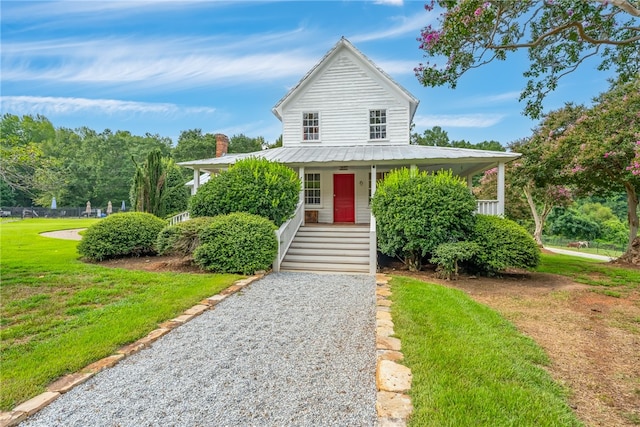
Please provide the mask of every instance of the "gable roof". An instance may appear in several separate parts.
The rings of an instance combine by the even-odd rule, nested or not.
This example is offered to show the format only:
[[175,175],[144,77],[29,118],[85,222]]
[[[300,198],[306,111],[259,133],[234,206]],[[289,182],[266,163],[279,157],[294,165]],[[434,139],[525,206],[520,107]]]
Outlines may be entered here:
[[285,104],[297,94],[310,84],[321,72],[323,65],[328,63],[343,50],[348,50],[358,59],[361,66],[367,68],[380,76],[384,80],[402,97],[406,99],[410,104],[410,120],[412,120],[420,101],[407,90],[394,80],[386,73],[354,46],[343,36],[306,75],[291,89],[287,93],[284,97],[280,99],[272,109],[272,112],[282,121],[282,110]]

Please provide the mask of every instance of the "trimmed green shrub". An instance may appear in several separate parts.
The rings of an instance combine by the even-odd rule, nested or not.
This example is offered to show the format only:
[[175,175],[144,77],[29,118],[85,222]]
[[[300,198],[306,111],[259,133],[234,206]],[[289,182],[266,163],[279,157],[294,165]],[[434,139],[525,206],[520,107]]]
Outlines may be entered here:
[[471,259],[479,250],[479,245],[474,242],[456,242],[454,243],[445,243],[440,245],[436,248],[430,261],[431,262],[437,265],[437,271],[440,276],[448,280],[457,278],[459,270],[459,262]]
[[155,253],[154,247],[158,234],[167,225],[165,221],[149,213],[137,212],[112,214],[88,228],[78,246],[78,252],[83,256],[89,259],[98,261],[111,258],[130,256],[137,256]]
[[392,172],[380,183],[372,200],[371,207],[376,219],[379,250],[385,254],[402,258],[411,270],[420,270],[422,256],[433,253],[439,244],[463,240],[472,233],[475,221],[476,200],[461,178],[454,176],[451,171],[442,171],[436,174],[409,170],[405,168]]
[[200,236],[201,245],[194,251],[194,260],[202,269],[225,273],[234,273],[251,274],[259,270],[265,270],[270,267],[277,253],[278,243],[274,232],[276,228],[272,221],[256,215],[238,212],[213,218],[210,224],[201,231]]
[[476,225],[473,239],[479,246],[479,251],[469,260],[478,273],[496,274],[510,267],[529,269],[537,266],[540,259],[540,251],[534,239],[525,229],[513,221],[501,217],[485,215],[477,215]]
[[199,188],[196,194],[191,198],[190,207],[191,217],[224,215],[234,212],[245,212],[262,216],[271,220],[279,227],[291,217],[295,211],[298,202],[301,183],[296,173],[291,169],[281,164],[258,158],[248,158],[239,161],[228,169],[215,176]]
[[199,233],[211,223],[213,219],[212,217],[198,217],[172,225],[168,225],[163,228],[158,236],[155,247],[156,251],[161,255],[177,255],[186,256],[191,255],[200,244]]

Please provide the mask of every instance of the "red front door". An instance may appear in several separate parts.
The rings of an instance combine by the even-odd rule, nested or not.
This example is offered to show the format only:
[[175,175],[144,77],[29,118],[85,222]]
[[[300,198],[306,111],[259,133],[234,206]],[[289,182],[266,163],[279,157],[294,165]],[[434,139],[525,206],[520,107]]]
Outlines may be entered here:
[[354,183],[355,181],[354,174],[334,174],[333,177],[334,198],[333,202],[334,208],[334,222],[355,222],[355,210]]

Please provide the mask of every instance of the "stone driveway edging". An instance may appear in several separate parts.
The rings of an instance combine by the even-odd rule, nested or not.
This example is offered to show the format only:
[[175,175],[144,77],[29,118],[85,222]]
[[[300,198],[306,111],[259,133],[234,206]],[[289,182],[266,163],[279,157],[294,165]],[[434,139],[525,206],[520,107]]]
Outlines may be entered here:
[[252,276],[237,281],[214,296],[205,299],[191,308],[185,310],[183,314],[160,324],[158,329],[152,331],[144,337],[119,349],[113,354],[90,364],[77,372],[63,376],[49,385],[46,391],[20,404],[10,411],[0,413],[0,427],[9,427],[17,425],[28,417],[39,411],[54,401],[62,394],[81,384],[99,372],[115,365],[121,360],[143,349],[148,347],[161,337],[177,327],[189,321],[207,310],[211,310],[221,301],[257,280],[261,279],[266,273],[260,272]]
[[377,353],[376,374],[376,384],[377,390],[376,409],[378,417],[378,427],[405,427],[413,409],[410,397],[406,394],[411,388],[412,377],[411,370],[407,367],[396,362],[401,361],[404,357],[401,351],[401,343],[399,339],[394,337],[394,325],[392,320],[390,308],[392,304],[390,299],[391,293],[389,285],[389,278],[384,274],[376,274],[376,349]]

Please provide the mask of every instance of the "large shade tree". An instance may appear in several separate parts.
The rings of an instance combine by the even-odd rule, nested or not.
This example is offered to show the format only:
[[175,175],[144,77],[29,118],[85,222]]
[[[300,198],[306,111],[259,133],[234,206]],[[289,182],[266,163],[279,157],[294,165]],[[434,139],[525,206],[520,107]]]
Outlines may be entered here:
[[563,171],[564,175],[583,193],[604,195],[624,191],[627,196],[627,214],[629,226],[629,250],[638,233],[639,226],[638,209],[640,190],[640,78],[625,84],[620,84],[598,97],[596,105],[581,115],[559,140],[561,155],[567,160]]
[[[131,160],[132,156],[136,162],[143,162],[150,151],[157,148],[165,155],[169,153],[171,142],[168,138],[147,134],[143,136],[132,135],[129,131],[120,131],[112,132],[109,128],[99,133],[85,126],[74,130],[63,128],[56,129],[55,138],[42,144],[42,149],[47,157],[60,160],[57,168],[48,170],[49,175],[55,172],[59,180],[59,185],[49,185],[50,189],[41,194],[42,205],[47,205],[45,198],[48,194],[57,196],[58,206],[83,206],[88,199],[95,206],[106,206],[109,200],[116,201],[128,199],[133,176],[135,172],[135,165]],[[44,174],[44,181],[48,182]]]
[[229,153],[247,153],[259,151],[263,149],[266,144],[264,138],[260,136],[255,138],[249,137],[243,134],[237,134],[239,135],[234,135],[230,138],[228,150]]
[[434,87],[448,85],[454,89],[461,76],[466,72],[497,60],[505,61],[510,53],[520,50],[527,50],[531,67],[523,74],[528,80],[519,100],[526,100],[525,114],[538,119],[542,114],[542,102],[546,95],[557,87],[559,79],[573,72],[591,57],[599,58],[598,70],[613,69],[621,82],[626,82],[635,78],[640,70],[640,3],[636,0],[529,0],[515,1],[493,0],[437,0],[431,0],[425,7],[428,13],[437,15],[438,24],[423,29],[418,40],[426,58],[437,62],[420,64],[414,70],[422,85]]
[[34,116],[26,115],[21,117],[10,114],[4,114],[0,120],[0,179],[3,190],[3,200],[19,201],[25,203],[36,194],[37,175],[52,169],[56,162],[47,157],[43,151],[41,146],[43,142],[54,138],[55,130],[52,124],[46,117],[38,115]]
[[211,133],[205,133],[203,134],[201,129],[189,129],[191,130],[182,131],[180,134],[176,145],[172,152],[173,159],[177,162],[199,159],[216,158],[216,135]]
[[572,203],[572,195],[566,185],[567,180],[563,173],[567,159],[564,150],[559,149],[565,136],[573,127],[586,110],[583,106],[578,106],[571,104],[566,104],[563,108],[550,112],[534,130],[531,138],[515,141],[509,147],[516,152],[522,153],[522,157],[511,165],[511,184],[521,190],[528,205],[534,222],[534,239],[542,247],[542,235],[546,219],[554,207],[564,207]]

